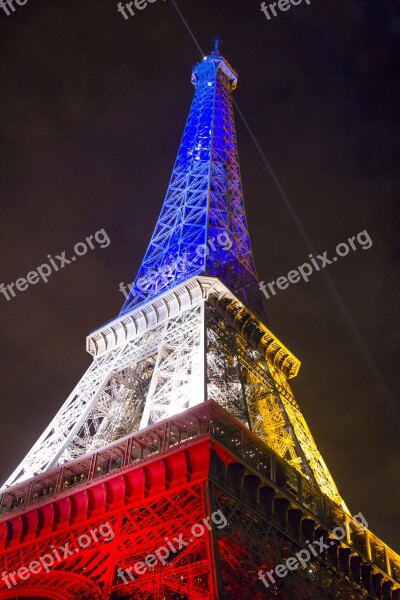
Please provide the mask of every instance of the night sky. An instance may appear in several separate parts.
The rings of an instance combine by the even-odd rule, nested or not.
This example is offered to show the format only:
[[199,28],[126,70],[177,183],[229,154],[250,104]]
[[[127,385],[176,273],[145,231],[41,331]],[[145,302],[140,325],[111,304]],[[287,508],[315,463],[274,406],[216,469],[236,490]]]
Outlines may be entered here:
[[[373,532],[394,548],[400,550],[398,512],[400,494],[399,393],[399,282],[398,158],[399,59],[400,12],[391,0],[311,0],[267,20],[256,0],[176,0],[199,45],[209,52],[214,34],[223,36],[223,53],[240,75],[235,99],[318,253],[334,254],[336,245],[366,229],[373,242],[371,249],[353,251],[325,269],[361,338],[357,342],[321,273],[281,291],[265,303],[271,329],[303,362],[293,386],[295,395],[322,454],[352,514],[362,511]],[[2,357],[0,412],[0,478],[3,482],[30,449],[92,361],[84,348],[87,333],[119,314],[124,299],[118,283],[132,281],[147,248],[164,197],[192,98],[191,70],[201,56],[171,1],[158,0],[126,21],[112,0],[30,0],[8,17],[0,8],[1,248],[0,283],[10,284],[61,252],[72,255],[74,245],[104,227],[112,243],[106,248],[97,247],[50,277],[48,283],[38,282],[8,301],[0,294]],[[269,283],[307,261],[309,251],[246,127],[236,114],[237,131],[247,216],[259,278]]]

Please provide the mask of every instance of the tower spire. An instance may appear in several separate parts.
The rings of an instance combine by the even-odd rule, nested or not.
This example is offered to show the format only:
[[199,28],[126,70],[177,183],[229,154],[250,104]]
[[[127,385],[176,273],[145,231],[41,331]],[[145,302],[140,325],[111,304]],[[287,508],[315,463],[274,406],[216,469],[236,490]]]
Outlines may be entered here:
[[231,95],[237,84],[237,74],[219,52],[220,36],[216,36],[213,52],[192,70],[192,82],[195,87],[194,97],[162,209],[143,262],[120,314],[125,315],[134,308],[197,275],[206,275],[217,277],[257,314],[263,317],[263,312],[252,253],[244,207],[243,195]]
[[212,53],[215,54],[220,54],[219,47],[219,45],[223,43],[223,40],[219,34],[215,36],[214,40],[213,38],[214,45],[214,49]]

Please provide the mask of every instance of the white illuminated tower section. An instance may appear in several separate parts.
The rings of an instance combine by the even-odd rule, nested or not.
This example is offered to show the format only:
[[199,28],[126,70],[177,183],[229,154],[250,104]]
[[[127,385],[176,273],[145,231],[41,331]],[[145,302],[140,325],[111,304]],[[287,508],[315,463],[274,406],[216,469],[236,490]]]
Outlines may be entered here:
[[344,504],[314,441],[287,381],[297,374],[300,363],[266,326],[245,215],[231,96],[237,84],[237,75],[216,49],[194,68],[192,75],[195,94],[163,206],[143,262],[119,317],[91,334],[87,340],[87,349],[93,357],[92,364],[40,438],[4,485],[13,485],[88,453],[208,400],[218,402],[337,504]]

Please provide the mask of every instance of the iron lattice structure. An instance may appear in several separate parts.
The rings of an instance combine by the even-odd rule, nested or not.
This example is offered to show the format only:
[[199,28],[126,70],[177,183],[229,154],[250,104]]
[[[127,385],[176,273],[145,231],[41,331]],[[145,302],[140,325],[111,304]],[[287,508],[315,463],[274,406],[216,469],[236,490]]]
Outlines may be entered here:
[[[164,203],[148,249],[128,297],[121,311],[122,316],[142,303],[153,299],[162,293],[196,275],[206,275],[217,277],[248,306],[262,316],[263,312],[245,214],[237,145],[231,95],[237,84],[237,75],[227,62],[217,53],[213,53],[192,71],[192,82],[195,87],[195,94]],[[221,239],[230,243],[220,243]]]
[[[42,597],[58,600],[163,600],[236,600],[251,597],[257,600],[273,599],[286,600],[367,600],[371,599],[400,600],[400,558],[369,531],[354,527],[352,517],[326,496],[293,466],[281,458],[245,426],[217,403],[210,400],[61,466],[56,467],[9,490],[0,496],[0,572],[7,575],[67,543],[75,550],[79,537],[107,522],[115,535],[111,540],[99,542],[55,562],[49,575],[43,573],[14,585],[11,577],[4,577],[0,584],[0,599]],[[258,579],[258,570],[267,570],[307,547],[306,543],[322,537],[330,548],[311,560],[306,568],[295,571],[267,591]],[[125,574],[137,563],[179,535],[185,544],[167,557],[164,565],[157,564],[131,579]],[[214,528],[195,540],[192,526],[217,510],[225,516],[225,526]],[[346,525],[346,538],[338,541],[332,531]]]
[[[116,535],[113,541],[96,545],[62,561],[48,574],[40,573],[18,584],[18,592],[27,597],[180,600],[243,598],[243,590],[253,589],[255,599],[267,596],[257,578],[257,570],[291,555],[319,532],[332,539],[332,528],[351,518],[315,443],[288,383],[298,373],[300,362],[265,325],[246,222],[231,99],[238,77],[217,49],[192,71],[195,95],[162,210],[144,260],[119,317],[87,337],[87,349],[93,357],[92,364],[41,437],[7,481],[0,497],[0,572],[8,573],[46,553],[46,548],[60,546],[107,519]],[[332,545],[332,552],[313,561],[308,572],[299,572],[268,591],[267,597],[281,599],[314,598],[398,598],[399,557],[368,531]],[[128,567],[159,547],[167,537],[183,534],[218,507],[229,522],[225,532],[213,528],[162,566],[125,585],[118,577],[118,569]],[[0,600],[16,597],[6,578],[0,586]]]

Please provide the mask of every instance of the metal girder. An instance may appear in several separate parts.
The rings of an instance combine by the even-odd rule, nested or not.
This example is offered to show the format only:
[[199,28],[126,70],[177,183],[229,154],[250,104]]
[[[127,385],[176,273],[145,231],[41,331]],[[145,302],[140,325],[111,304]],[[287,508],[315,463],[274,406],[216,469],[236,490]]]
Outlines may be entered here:
[[[289,387],[286,375],[278,368],[278,364],[287,364],[287,358],[282,361],[280,348],[276,350],[277,361],[272,360],[269,339],[266,347],[251,342],[245,325],[242,330],[244,312],[239,301],[230,299],[229,308],[222,310],[214,300],[214,288],[209,285],[209,296],[159,323],[154,324],[140,334],[98,357],[44,433],[6,483],[12,485],[113,442],[137,430],[179,413],[207,399],[215,400],[265,441],[274,451],[304,474],[336,503],[344,505],[334,482],[321,456]],[[253,321],[264,336],[262,323],[253,315]],[[225,307],[227,296],[222,289],[220,303]],[[236,328],[230,324],[237,316],[242,326]]]
[[[240,600],[249,590],[255,600],[267,597],[283,600],[325,599],[350,600],[381,598],[397,600],[400,589],[400,557],[385,547],[385,553],[390,553],[390,565],[382,562],[382,543],[367,530],[354,530],[355,520],[321,494],[320,501],[311,505],[307,502],[308,480],[299,477],[297,489],[292,486],[293,469],[287,465],[226,411],[213,402],[194,407],[172,419],[167,427],[154,426],[131,437],[151,446],[152,430],[164,437],[158,452],[136,459],[125,439],[126,461],[119,467],[72,488],[59,490],[56,494],[0,520],[0,600],[18,597],[47,597],[56,600],[162,600]],[[267,593],[259,577],[260,568],[265,574],[320,538],[328,543],[304,565],[271,583]],[[55,558],[48,573],[32,571],[28,579],[15,573],[20,567],[32,564],[51,552]],[[345,522],[354,528],[340,541],[334,532]],[[162,548],[169,548],[164,561],[151,559]],[[269,454],[275,466],[267,470],[261,457]],[[189,425],[191,440],[174,437],[179,430],[182,436]],[[79,544],[78,539],[90,537],[92,543]],[[194,530],[208,518],[209,527]],[[216,513],[223,517],[216,522],[209,517]],[[233,442],[239,433],[240,447]],[[106,535],[99,534],[106,523]],[[98,531],[94,538],[87,533]],[[278,473],[284,465],[283,477]]]

